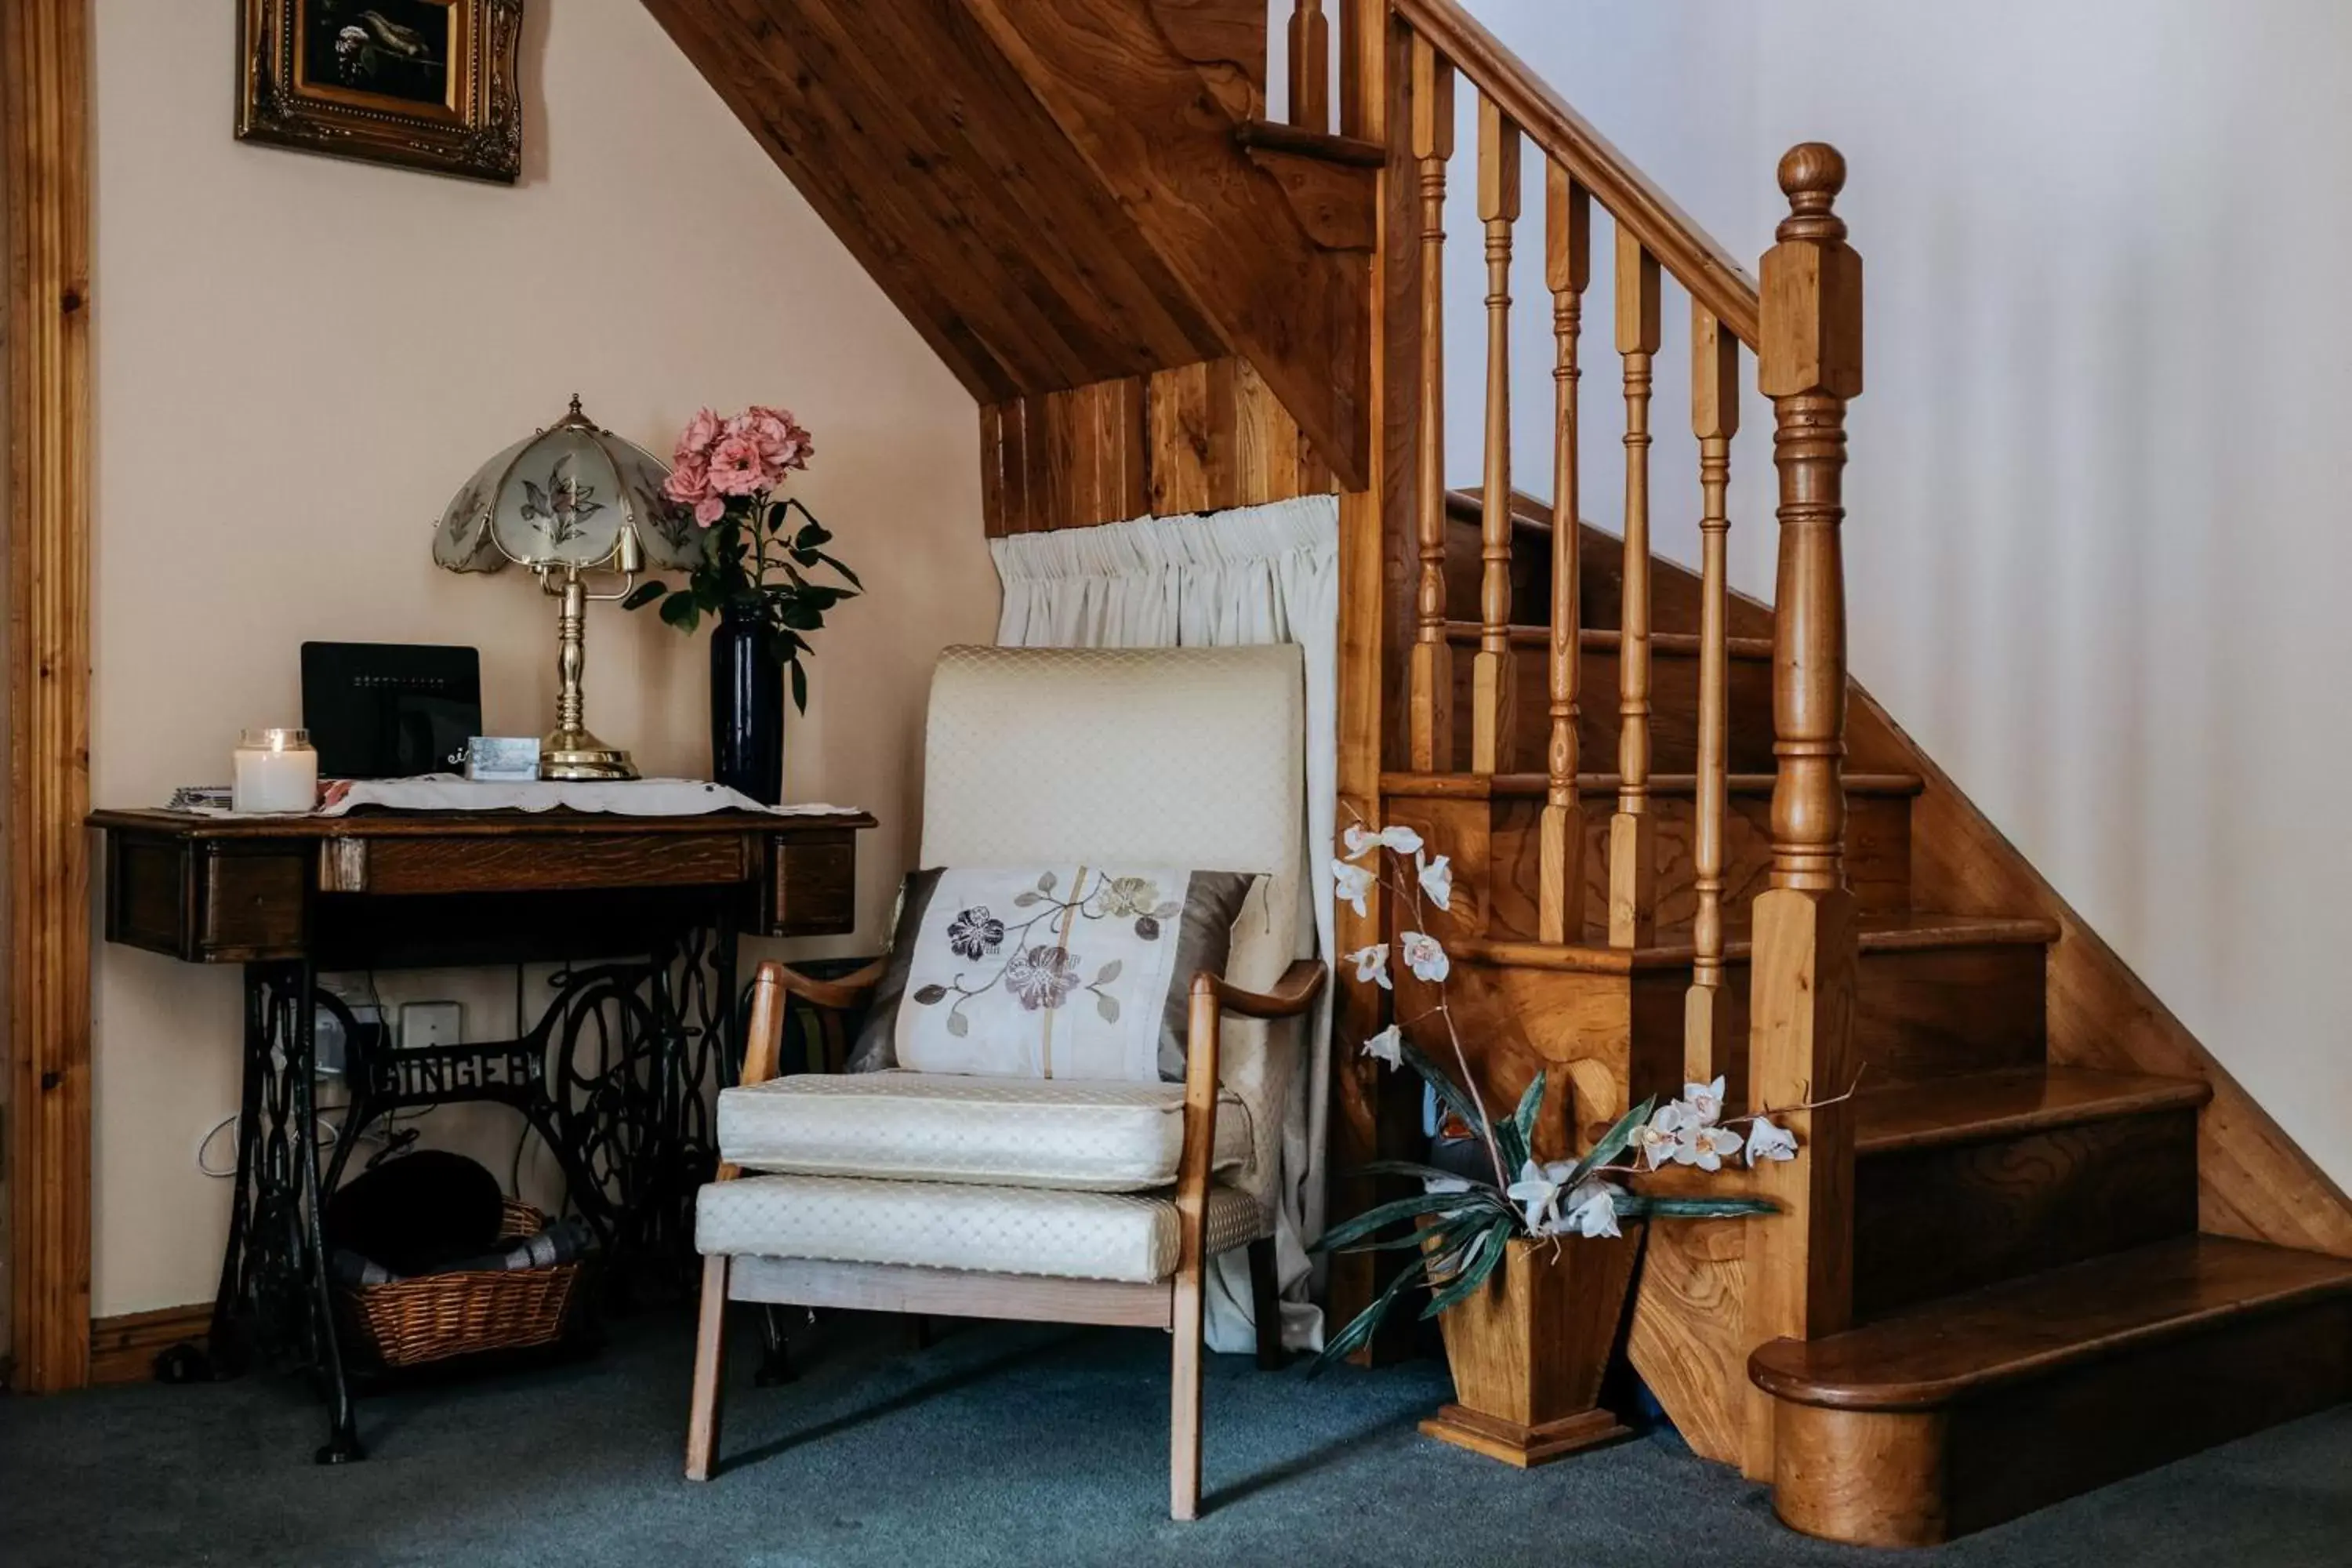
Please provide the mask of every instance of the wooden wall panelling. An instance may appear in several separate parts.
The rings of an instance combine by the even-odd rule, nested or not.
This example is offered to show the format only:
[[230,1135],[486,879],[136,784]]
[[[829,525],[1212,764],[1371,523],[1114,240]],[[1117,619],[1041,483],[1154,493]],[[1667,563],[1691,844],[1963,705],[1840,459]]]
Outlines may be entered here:
[[5,334],[10,766],[6,808],[8,1098],[7,1145],[15,1385],[35,1393],[79,1387],[89,1377],[90,1235],[90,1040],[88,803],[90,390],[88,6],[44,0],[0,0],[0,201],[5,201],[5,287],[0,330]]
[[814,207],[961,380],[983,402],[1091,383],[1226,353],[1225,339],[963,5],[927,0],[648,0],[648,8]]
[[1360,489],[1366,481],[1368,363],[1364,256],[1322,250],[1307,236],[1274,178],[1251,165],[1233,139],[1234,124],[1200,114],[1201,84],[1148,9],[1135,0],[964,0],[964,4],[1087,159],[1097,187],[1109,191],[1218,331],[1227,348],[1256,365],[1345,484]]

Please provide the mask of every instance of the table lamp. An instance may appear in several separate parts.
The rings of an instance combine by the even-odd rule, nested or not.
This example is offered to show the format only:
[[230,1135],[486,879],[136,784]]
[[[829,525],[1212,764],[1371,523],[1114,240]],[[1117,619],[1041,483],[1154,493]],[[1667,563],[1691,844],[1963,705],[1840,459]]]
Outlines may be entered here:
[[[690,571],[700,560],[709,538],[685,508],[663,494],[669,468],[651,453],[594,424],[575,395],[564,417],[493,456],[458,491],[437,523],[434,560],[450,571],[495,573],[512,561],[534,573],[544,593],[560,599],[555,727],[541,741],[540,774],[549,780],[628,780],[639,776],[626,752],[601,741],[584,726],[583,626],[587,602],[624,598],[644,571]],[[618,575],[617,588],[591,594],[587,578],[597,573]]]

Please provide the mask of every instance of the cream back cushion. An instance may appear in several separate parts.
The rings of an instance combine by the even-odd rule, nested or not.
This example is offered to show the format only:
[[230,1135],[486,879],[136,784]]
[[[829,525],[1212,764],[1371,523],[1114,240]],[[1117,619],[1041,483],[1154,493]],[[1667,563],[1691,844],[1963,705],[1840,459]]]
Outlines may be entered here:
[[[1304,777],[1304,700],[1301,650],[1288,645],[1232,648],[1091,649],[953,647],[943,651],[934,675],[928,723],[921,865],[1010,866],[1072,861],[1204,868],[1264,874],[1234,924],[1226,975],[1238,985],[1267,988],[1299,952]],[[1222,1079],[1251,1106],[1258,1154],[1239,1182],[1263,1196],[1270,1188],[1295,1051],[1295,1029],[1281,1031],[1282,1051],[1270,1051],[1265,1024],[1229,1018],[1221,1039]]]

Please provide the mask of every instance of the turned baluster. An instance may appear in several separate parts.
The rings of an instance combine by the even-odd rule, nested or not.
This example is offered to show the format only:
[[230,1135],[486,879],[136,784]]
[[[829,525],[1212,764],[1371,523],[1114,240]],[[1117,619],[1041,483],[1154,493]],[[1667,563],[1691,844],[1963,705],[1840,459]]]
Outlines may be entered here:
[[1298,0],[1288,25],[1287,38],[1290,123],[1297,128],[1319,133],[1329,132],[1328,25],[1322,12],[1321,0]]
[[1411,768],[1433,773],[1452,768],[1452,671],[1446,637],[1444,563],[1446,519],[1444,441],[1443,261],[1446,165],[1454,142],[1453,68],[1424,38],[1416,34],[1412,42],[1412,152],[1419,166],[1422,214],[1419,262],[1421,300],[1416,490],[1418,577],[1415,603],[1416,628],[1408,670],[1408,751]]
[[1685,1071],[1689,1080],[1707,1082],[1717,1073],[1718,995],[1723,972],[1724,938],[1722,911],[1727,726],[1727,501],[1730,448],[1738,423],[1738,340],[1696,300],[1692,306],[1692,426],[1699,445],[1701,496],[1701,624],[1694,846],[1695,914],[1693,977],[1685,1008]]
[[[1863,272],[1832,203],[1844,180],[1844,162],[1832,147],[1812,142],[1790,150],[1779,167],[1780,183],[1792,208],[1762,263],[1759,386],[1774,404],[1780,528],[1773,701],[1777,773],[1772,803],[1770,888],[1755,900],[1751,968],[1750,1107],[1776,1110],[1845,1092],[1854,1079],[1851,1034],[1856,959],[1854,901],[1843,878],[1843,772],[1847,675],[1840,537],[1846,404],[1863,390]],[[1759,1167],[1756,1188],[1780,1210],[1750,1229],[1745,1337],[1751,1346],[1780,1336],[1811,1338],[1840,1331],[1851,1319],[1853,1120],[1850,1101],[1786,1114],[1800,1144],[1797,1159]],[[1753,1478],[1771,1474],[1771,1399],[1750,1389],[1743,1468]]]
[[1538,936],[1548,943],[1580,940],[1583,905],[1583,825],[1577,785],[1580,618],[1578,384],[1581,298],[1590,276],[1590,195],[1559,163],[1548,161],[1546,279],[1553,297],[1555,416],[1552,563],[1548,669],[1549,733],[1547,753],[1547,795],[1539,831]]
[[1655,259],[1621,223],[1616,246],[1616,342],[1622,360],[1626,409],[1622,594],[1621,609],[1619,797],[1610,833],[1609,942],[1612,947],[1641,947],[1654,938],[1654,821],[1650,809],[1651,723],[1649,462],[1653,357],[1661,342],[1660,271]]
[[1513,226],[1521,208],[1519,131],[1489,98],[1479,103],[1478,213],[1485,228],[1487,341],[1481,529],[1480,638],[1473,667],[1472,772],[1487,775],[1505,769],[1511,756],[1515,710],[1515,671],[1510,646],[1512,515],[1509,397],[1509,279]]

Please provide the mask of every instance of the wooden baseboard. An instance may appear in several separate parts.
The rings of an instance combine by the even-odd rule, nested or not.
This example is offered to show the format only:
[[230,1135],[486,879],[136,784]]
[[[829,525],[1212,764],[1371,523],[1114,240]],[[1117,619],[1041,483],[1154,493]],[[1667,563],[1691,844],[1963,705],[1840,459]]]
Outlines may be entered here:
[[143,1382],[152,1379],[153,1359],[160,1352],[180,1343],[204,1344],[210,1326],[213,1304],[205,1302],[93,1320],[90,1328],[89,1384],[101,1385]]

